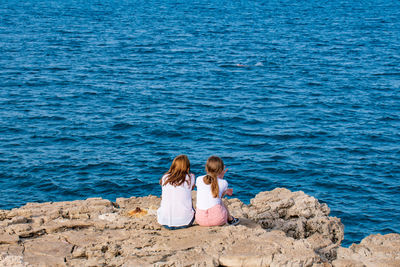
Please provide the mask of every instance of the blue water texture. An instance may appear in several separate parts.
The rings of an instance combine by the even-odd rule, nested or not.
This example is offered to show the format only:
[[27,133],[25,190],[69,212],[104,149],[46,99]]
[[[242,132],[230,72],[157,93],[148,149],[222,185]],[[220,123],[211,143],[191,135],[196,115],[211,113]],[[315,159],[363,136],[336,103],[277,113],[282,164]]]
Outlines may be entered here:
[[175,0],[151,1],[4,0],[0,5],[0,209],[10,209],[31,202],[61,201],[99,197],[114,200],[118,197],[160,195],[159,179],[168,169],[173,158],[180,154],[188,154],[195,175],[203,175],[205,162],[210,155],[220,155],[229,169],[226,178],[234,190],[234,196],[247,203],[259,192],[283,186],[293,191],[301,190],[331,207],[331,215],[340,217],[345,226],[345,246],[359,241],[371,233],[400,233],[400,2],[383,0],[349,1],[340,0],[322,1],[257,0],[251,1],[191,1]]

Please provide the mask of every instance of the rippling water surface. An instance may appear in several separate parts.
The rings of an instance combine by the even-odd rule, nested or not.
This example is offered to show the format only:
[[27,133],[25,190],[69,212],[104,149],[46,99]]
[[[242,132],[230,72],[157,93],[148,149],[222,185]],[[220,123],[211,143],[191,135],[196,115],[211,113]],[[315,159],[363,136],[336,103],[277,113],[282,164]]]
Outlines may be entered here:
[[334,216],[340,217],[345,225],[345,246],[372,233],[400,232],[400,21],[400,3],[396,1],[275,1],[131,1],[127,0],[115,1],[17,1],[7,0],[0,4],[0,208],[9,209],[34,201],[55,201],[79,199],[96,196],[111,199],[160,193],[158,181],[176,155],[183,153],[189,156],[194,174],[201,176],[207,157],[213,154],[221,156],[229,169],[227,179],[234,189],[235,195],[247,203],[258,192],[282,186],[294,191],[301,190],[328,204]]

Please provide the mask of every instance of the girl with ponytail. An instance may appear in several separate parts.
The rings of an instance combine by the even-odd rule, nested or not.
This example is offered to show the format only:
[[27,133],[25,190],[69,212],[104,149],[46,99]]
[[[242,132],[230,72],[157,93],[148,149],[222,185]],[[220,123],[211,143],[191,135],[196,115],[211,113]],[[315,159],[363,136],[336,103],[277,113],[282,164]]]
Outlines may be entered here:
[[195,218],[194,215],[194,211],[192,203],[192,197],[191,192],[195,185],[195,177],[190,171],[190,163],[188,157],[185,155],[179,155],[174,159],[168,172],[164,174],[160,180],[160,184],[162,187],[162,195],[160,208],[157,211],[157,221],[166,228],[171,230],[189,227],[193,224]]
[[224,165],[222,159],[216,156],[212,156],[208,158],[206,165],[206,175],[198,177],[196,181],[197,191],[197,197],[196,222],[201,226],[214,226],[223,225],[227,223],[231,225],[235,225],[239,223],[239,219],[232,217],[221,199],[225,194],[230,196],[233,194],[233,190],[228,188],[228,182],[223,178],[227,170]]

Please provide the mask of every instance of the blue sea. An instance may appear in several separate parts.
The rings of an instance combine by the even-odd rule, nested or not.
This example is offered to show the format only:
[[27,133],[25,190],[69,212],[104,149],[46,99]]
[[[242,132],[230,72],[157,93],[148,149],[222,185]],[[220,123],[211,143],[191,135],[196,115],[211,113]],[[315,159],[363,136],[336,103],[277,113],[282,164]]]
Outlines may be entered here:
[[259,192],[282,186],[293,191],[301,190],[331,207],[331,215],[340,217],[345,226],[345,246],[360,240],[372,233],[400,233],[400,2],[387,0],[343,1],[291,1],[287,0],[253,1],[191,1],[175,0],[153,1],[4,0],[0,5],[0,209],[10,209],[31,202],[59,201],[100,197],[114,200],[118,197],[160,195],[159,179],[168,169],[174,157],[180,154],[188,154],[195,175],[203,175],[205,162],[210,155],[221,156],[229,170],[225,177],[234,190],[234,195],[246,203]]

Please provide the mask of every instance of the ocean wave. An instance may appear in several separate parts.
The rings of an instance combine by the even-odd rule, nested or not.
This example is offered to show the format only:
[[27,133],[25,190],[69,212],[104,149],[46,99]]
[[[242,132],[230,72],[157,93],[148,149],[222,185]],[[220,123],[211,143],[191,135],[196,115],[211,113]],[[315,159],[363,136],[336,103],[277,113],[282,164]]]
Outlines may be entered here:
[[111,128],[111,130],[116,131],[121,131],[129,129],[133,127],[134,127],[134,125],[127,123],[125,123],[121,122],[123,123],[118,123],[114,124]]
[[79,170],[83,171],[88,170],[102,169],[104,170],[113,168],[117,168],[121,165],[119,163],[109,162],[101,162],[97,163],[89,163],[83,166],[79,167]]

